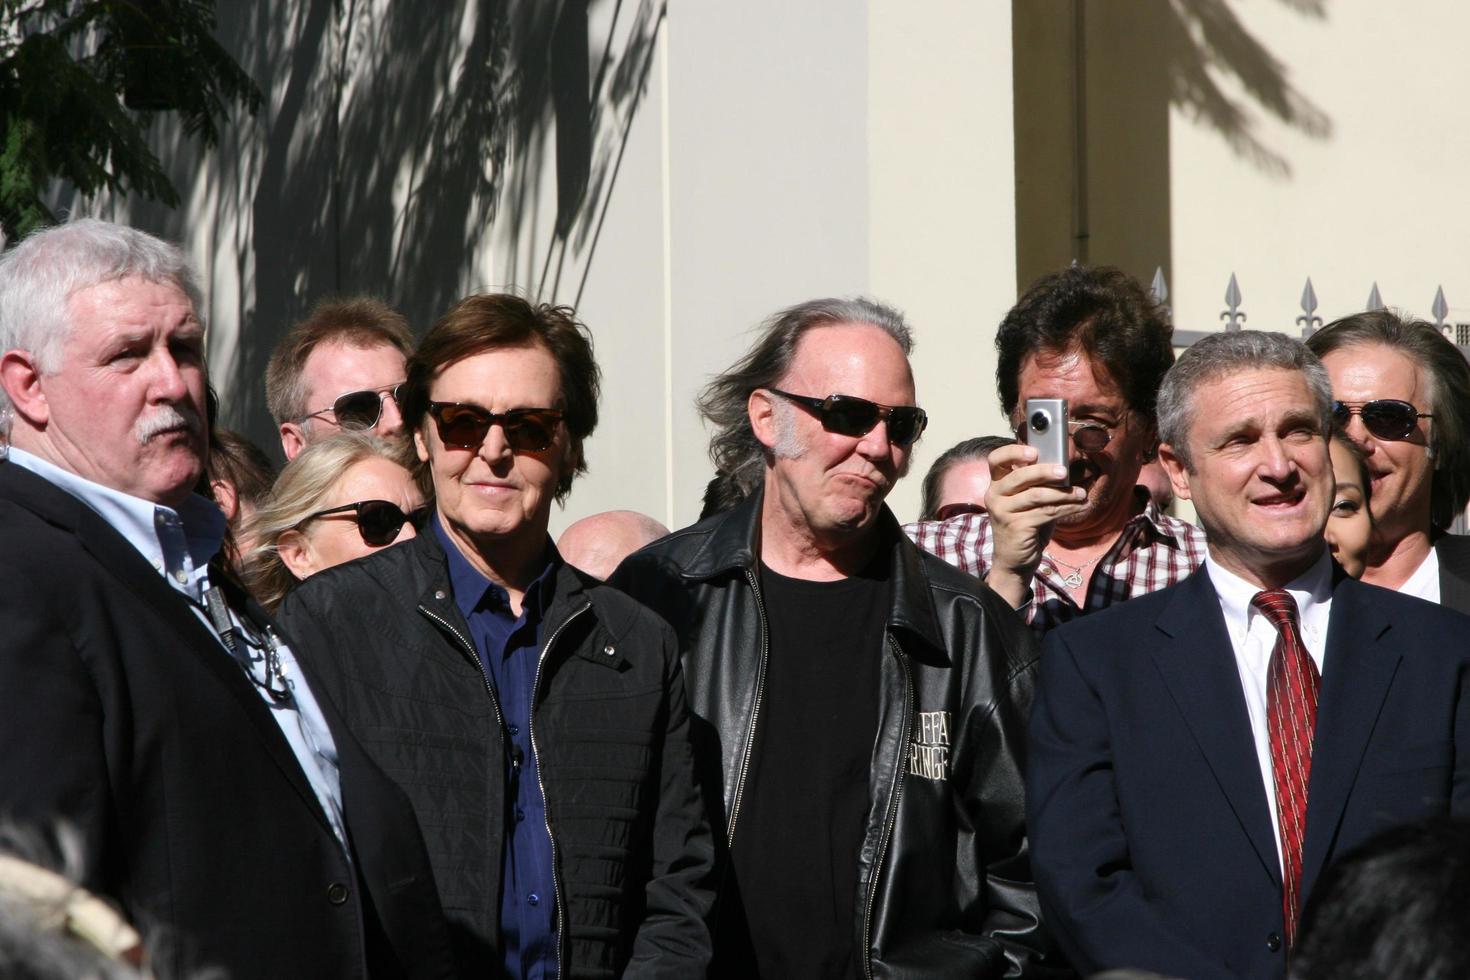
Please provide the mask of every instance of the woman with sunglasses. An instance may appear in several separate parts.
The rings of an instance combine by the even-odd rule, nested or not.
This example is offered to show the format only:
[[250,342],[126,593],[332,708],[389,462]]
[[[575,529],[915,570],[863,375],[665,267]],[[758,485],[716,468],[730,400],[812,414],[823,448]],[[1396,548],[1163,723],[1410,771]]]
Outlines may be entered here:
[[1470,369],[1461,351],[1431,324],[1385,311],[1370,311],[1335,320],[1307,340],[1308,347],[1320,357],[1332,381],[1334,419],[1364,453],[1370,477],[1375,532],[1363,581],[1470,612],[1470,540],[1448,532],[1470,498]]
[[246,557],[244,577],[259,601],[272,611],[298,582],[324,569],[346,562],[415,536],[414,517],[425,502],[411,472],[408,446],[363,433],[346,432],[309,444],[281,473],[263,506],[258,509],[244,532],[255,544]]

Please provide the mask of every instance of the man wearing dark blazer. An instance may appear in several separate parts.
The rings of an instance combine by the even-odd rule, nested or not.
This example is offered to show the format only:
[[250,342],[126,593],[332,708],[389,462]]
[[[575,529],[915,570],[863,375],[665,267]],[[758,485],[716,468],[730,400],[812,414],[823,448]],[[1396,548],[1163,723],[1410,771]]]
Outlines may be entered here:
[[197,289],[179,250],[138,231],[84,219],[35,234],[0,259],[0,406],[14,424],[7,456],[0,469],[0,761],[0,815],[21,825],[72,836],[80,845],[84,885],[114,901],[156,943],[153,967],[160,975],[181,976],[198,967],[224,967],[233,978],[450,976],[448,935],[416,822],[405,798],[350,737],[262,612],[208,564],[219,548],[225,521],[214,504],[191,492],[201,481],[206,446],[204,345]]
[[1047,637],[1029,736],[1028,817],[1038,889],[1056,939],[1082,973],[1128,966],[1186,978],[1285,977],[1297,919],[1320,871],[1338,855],[1395,822],[1470,809],[1470,617],[1349,579],[1331,561],[1321,537],[1334,494],[1325,434],[1330,423],[1330,387],[1324,368],[1300,343],[1280,335],[1243,331],[1213,335],[1185,352],[1166,378],[1159,399],[1162,460],[1178,495],[1192,501],[1209,538],[1206,565],[1182,584],[1061,627]]
[[1306,342],[1328,370],[1333,389],[1335,421],[1361,449],[1372,481],[1371,508],[1375,528],[1363,581],[1437,602],[1470,614],[1470,539],[1448,533],[1470,499],[1470,367],[1460,350],[1432,324],[1383,310],[1355,314],[1330,323]]

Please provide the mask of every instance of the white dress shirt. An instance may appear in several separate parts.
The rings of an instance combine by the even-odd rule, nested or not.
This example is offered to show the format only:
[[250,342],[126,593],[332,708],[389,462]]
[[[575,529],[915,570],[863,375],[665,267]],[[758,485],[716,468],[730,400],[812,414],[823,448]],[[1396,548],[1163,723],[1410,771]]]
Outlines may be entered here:
[[1437,604],[1440,604],[1440,569],[1436,550],[1431,547],[1425,559],[1409,578],[1396,590],[1400,593],[1418,597]]
[[[1251,727],[1279,857],[1281,841],[1269,736],[1267,695],[1271,657],[1279,634],[1273,623],[1250,603],[1255,595],[1263,590],[1221,567],[1210,554],[1204,564],[1218,597],[1233,650]],[[1285,586],[1298,606],[1300,632],[1307,652],[1322,673],[1332,597],[1332,564],[1326,548],[1308,571]]]
[[[13,446],[9,448],[9,460],[78,498],[112,527],[149,562],[175,591],[179,592],[212,635],[219,637],[204,608],[204,592],[210,587],[208,563],[220,549],[227,521],[215,503],[192,494],[177,511],[90,481]],[[252,649],[247,657],[237,657],[220,641],[221,652],[234,659],[251,679],[293,752],[337,836],[346,851],[337,750],[330,730],[289,646],[277,641],[277,651],[292,697],[278,702],[264,690],[265,658]],[[255,636],[259,632],[233,609],[229,612],[235,631],[242,636]]]

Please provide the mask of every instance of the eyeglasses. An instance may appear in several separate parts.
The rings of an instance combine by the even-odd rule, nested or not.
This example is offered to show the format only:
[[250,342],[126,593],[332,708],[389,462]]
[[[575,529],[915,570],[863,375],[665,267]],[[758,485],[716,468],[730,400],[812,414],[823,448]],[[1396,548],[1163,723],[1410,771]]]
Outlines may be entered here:
[[834,394],[822,399],[794,394],[774,388],[766,388],[772,393],[804,407],[816,414],[824,430],[846,436],[859,437],[867,434],[881,421],[886,422],[888,440],[895,445],[907,448],[919,438],[927,424],[927,415],[923,409],[913,406],[886,406],[853,396]]
[[332,413],[338,425],[345,430],[367,430],[377,425],[381,416],[384,399],[390,397],[397,401],[400,388],[404,382],[379,388],[347,392],[335,399],[331,407],[306,415],[296,421],[302,421]]
[[335,515],[349,515],[355,521],[364,544],[373,547],[382,547],[393,543],[398,537],[404,524],[410,522],[417,524],[427,513],[426,506],[406,515],[397,504],[379,499],[373,499],[346,504],[310,514],[295,526],[299,529],[314,520]]
[[440,438],[446,445],[462,448],[478,448],[484,441],[492,426],[500,425],[512,450],[522,452],[539,452],[549,447],[554,440],[557,424],[563,420],[563,412],[550,409],[535,408],[515,409],[502,413],[494,413],[474,404],[442,402],[430,402],[428,412],[435,421]]
[[1359,415],[1366,430],[1377,438],[1392,441],[1402,440],[1415,430],[1419,418],[1433,418],[1432,413],[1420,413],[1412,403],[1396,399],[1376,399],[1361,403],[1333,402],[1332,409],[1333,416],[1338,425],[1345,428],[1353,415]]
[[938,521],[946,521],[956,516],[974,514],[978,515],[986,513],[984,505],[967,502],[956,502],[942,506],[936,510],[934,519]]
[[[1095,421],[1083,421],[1069,418],[1067,422],[1073,444],[1077,450],[1086,453],[1095,453],[1101,451],[1110,443],[1114,428]],[[1025,422],[1016,428],[1018,439],[1024,442]]]
[[1097,422],[1068,419],[1067,421],[1074,446],[1081,452],[1093,453],[1102,451],[1110,442],[1113,432],[1112,428]]

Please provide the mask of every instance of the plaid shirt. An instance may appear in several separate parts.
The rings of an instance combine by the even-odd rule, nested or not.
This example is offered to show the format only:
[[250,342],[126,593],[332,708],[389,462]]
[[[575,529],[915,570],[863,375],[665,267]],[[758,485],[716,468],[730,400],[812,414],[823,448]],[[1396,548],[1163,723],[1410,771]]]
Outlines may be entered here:
[[[1176,584],[1195,570],[1206,555],[1205,533],[1193,524],[1163,514],[1154,503],[1148,502],[1143,511],[1131,518],[1110,550],[1099,560],[1088,586],[1084,607],[1079,608],[1062,581],[1068,570],[1060,569],[1044,556],[1032,583],[1033,599],[1021,612],[1034,628],[1043,632],[1085,613],[1094,612],[1119,602]],[[988,573],[993,556],[994,543],[988,514],[964,514],[942,522],[930,521],[907,524],[903,529],[918,546],[949,563],[983,579]]]

